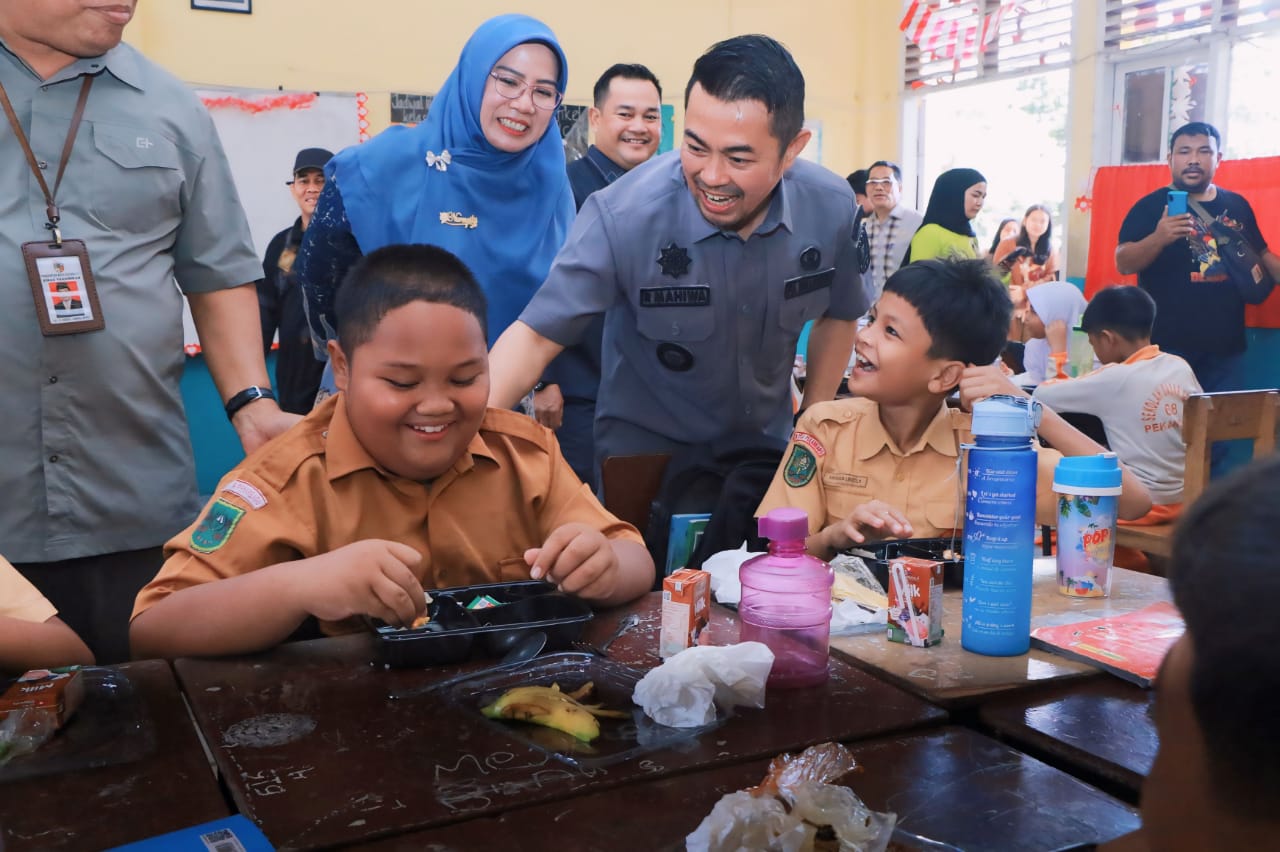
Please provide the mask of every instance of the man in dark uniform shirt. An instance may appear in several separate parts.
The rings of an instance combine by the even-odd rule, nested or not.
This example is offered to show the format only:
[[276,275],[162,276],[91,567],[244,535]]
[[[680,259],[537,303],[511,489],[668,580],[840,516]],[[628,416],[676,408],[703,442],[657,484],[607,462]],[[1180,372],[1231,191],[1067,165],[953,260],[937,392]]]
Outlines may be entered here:
[[[579,211],[590,194],[611,184],[633,168],[649,160],[656,153],[661,137],[661,86],[655,75],[644,65],[617,63],[605,71],[594,85],[594,105],[588,114],[595,141],[586,154],[568,165],[567,172]],[[595,487],[593,467],[593,434],[596,398],[600,381],[603,318],[597,318],[580,343],[565,350],[549,365],[543,386],[534,393],[534,413],[543,424],[555,428],[564,456],[582,480]]]
[[305,231],[315,210],[318,197],[325,183],[324,166],[333,155],[330,151],[320,148],[307,148],[297,152],[291,181],[287,181],[301,214],[292,226],[279,232],[270,242],[263,260],[263,277],[258,283],[258,295],[264,348],[269,352],[274,335],[279,331],[279,348],[277,357],[275,388],[281,408],[292,413],[307,414],[313,406],[324,364],[315,358],[304,309],[302,290],[293,271],[293,265]]

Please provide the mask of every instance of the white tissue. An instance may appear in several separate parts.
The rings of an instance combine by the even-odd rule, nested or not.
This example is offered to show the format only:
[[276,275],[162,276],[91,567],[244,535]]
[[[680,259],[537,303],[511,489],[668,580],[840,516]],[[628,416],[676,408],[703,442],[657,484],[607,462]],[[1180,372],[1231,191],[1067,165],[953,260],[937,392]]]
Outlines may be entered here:
[[701,569],[711,574],[711,591],[717,602],[724,604],[737,604],[741,597],[741,586],[739,578],[739,568],[746,560],[761,554],[748,551],[745,542],[739,549],[721,551],[707,558]]
[[765,700],[765,685],[774,660],[773,652],[763,643],[747,642],[728,646],[696,646],[688,648],[669,658],[660,666],[648,672],[636,685],[632,699],[652,719],[659,724],[676,727],[694,727],[709,724],[716,719],[716,704],[726,710],[738,705],[763,708]]

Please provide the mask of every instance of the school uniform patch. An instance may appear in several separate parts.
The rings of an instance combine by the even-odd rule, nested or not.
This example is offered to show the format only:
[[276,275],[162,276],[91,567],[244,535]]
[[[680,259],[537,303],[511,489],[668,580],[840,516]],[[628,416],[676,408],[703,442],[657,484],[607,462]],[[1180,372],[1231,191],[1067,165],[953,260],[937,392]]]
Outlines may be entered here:
[[246,510],[218,498],[210,507],[208,511],[198,524],[192,534],[190,545],[193,550],[203,553],[212,553],[224,545],[244,515]]
[[813,454],[807,447],[800,444],[794,444],[784,469],[784,481],[791,487],[802,487],[808,484],[813,478],[817,470],[816,460]]
[[820,458],[826,455],[825,447],[815,437],[808,433],[799,431],[795,431],[790,439],[794,442],[801,443],[808,447],[816,456]]
[[250,483],[240,479],[236,479],[228,483],[223,487],[223,491],[233,494],[241,498],[253,508],[258,510],[268,504],[265,495],[258,488]]

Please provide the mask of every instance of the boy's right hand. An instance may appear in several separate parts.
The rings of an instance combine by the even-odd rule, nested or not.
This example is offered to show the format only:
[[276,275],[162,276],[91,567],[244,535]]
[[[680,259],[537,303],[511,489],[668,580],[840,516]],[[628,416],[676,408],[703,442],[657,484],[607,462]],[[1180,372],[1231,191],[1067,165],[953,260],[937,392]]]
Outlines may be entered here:
[[913,532],[910,522],[900,510],[880,500],[873,500],[856,507],[847,518],[826,528],[821,534],[827,547],[833,551],[840,551],[865,542],[869,539],[878,540],[892,538],[910,538]]
[[406,626],[425,611],[426,604],[422,585],[411,569],[422,561],[421,553],[406,545],[388,540],[367,539],[344,546],[330,552],[293,563],[302,567],[299,582],[303,592],[303,606],[307,613],[323,621],[337,621],[359,615],[368,615],[394,626]]

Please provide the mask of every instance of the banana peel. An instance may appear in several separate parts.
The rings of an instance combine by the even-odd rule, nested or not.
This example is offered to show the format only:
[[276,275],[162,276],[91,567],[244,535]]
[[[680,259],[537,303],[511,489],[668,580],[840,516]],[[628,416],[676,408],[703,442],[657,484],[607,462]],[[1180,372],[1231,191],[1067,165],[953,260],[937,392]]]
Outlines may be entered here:
[[595,688],[591,681],[576,690],[566,693],[554,682],[551,687],[527,686],[510,689],[493,702],[480,710],[485,716],[494,719],[509,719],[528,722],[563,732],[584,743],[589,743],[600,735],[598,717],[630,718],[630,713],[603,709],[601,704],[585,704],[580,701]]

